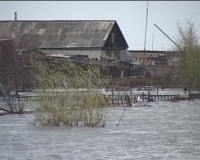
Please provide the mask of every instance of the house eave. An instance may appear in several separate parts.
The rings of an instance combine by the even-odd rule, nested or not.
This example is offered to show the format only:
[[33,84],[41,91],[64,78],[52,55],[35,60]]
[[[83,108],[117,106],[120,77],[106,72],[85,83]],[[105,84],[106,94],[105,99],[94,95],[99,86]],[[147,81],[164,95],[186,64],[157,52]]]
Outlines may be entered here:
[[102,50],[102,47],[68,47],[66,48],[38,48],[41,50]]

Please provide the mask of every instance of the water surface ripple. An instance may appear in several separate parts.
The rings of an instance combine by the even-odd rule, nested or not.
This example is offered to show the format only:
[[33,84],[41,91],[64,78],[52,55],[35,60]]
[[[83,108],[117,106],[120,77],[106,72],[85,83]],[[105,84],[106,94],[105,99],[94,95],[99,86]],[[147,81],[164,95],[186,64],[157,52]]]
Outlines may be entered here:
[[[26,119],[31,120],[34,116],[29,114],[25,115],[10,115],[0,116],[0,160],[73,160],[89,160],[93,159],[98,160],[115,160],[119,159],[154,160],[158,159],[173,160],[200,160],[200,100],[196,100],[194,101],[166,102],[163,101],[151,103],[151,107],[147,107],[117,108],[110,110],[105,128],[73,127],[57,127],[31,126]],[[117,125],[122,114],[124,114],[118,126]]]

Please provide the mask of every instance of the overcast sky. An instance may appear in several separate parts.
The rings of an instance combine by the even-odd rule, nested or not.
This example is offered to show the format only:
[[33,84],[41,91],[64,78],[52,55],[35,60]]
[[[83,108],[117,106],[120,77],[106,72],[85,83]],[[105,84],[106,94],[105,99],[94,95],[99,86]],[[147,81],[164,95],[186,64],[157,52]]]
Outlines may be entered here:
[[[144,50],[145,31],[146,21],[147,1],[26,1],[0,1],[0,20],[14,20],[14,12],[17,12],[17,19],[20,20],[116,20],[129,46],[130,50]],[[146,50],[168,50],[172,50],[174,44],[162,33],[153,25],[155,24],[165,32],[169,37],[175,41],[176,37],[178,36],[177,31],[177,23],[179,22],[185,26],[187,20],[195,21],[195,26],[199,35],[200,31],[200,1],[149,1],[148,8],[147,34],[146,45]],[[154,36],[154,42],[153,39],[153,34]]]

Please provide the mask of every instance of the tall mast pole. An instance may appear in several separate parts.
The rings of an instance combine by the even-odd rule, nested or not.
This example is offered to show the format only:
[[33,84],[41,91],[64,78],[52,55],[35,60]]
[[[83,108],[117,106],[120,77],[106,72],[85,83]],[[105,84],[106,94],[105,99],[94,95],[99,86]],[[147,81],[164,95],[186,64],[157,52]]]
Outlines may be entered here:
[[144,48],[144,52],[146,49],[146,39],[147,27],[148,13],[148,5],[149,1],[147,1],[147,5],[146,18],[146,24],[145,33],[145,37]]
[[145,58],[146,44],[146,39],[147,27],[148,13],[148,5],[149,1],[147,1],[147,5],[146,16],[146,24],[145,31],[145,35],[144,48],[144,57],[142,58]]

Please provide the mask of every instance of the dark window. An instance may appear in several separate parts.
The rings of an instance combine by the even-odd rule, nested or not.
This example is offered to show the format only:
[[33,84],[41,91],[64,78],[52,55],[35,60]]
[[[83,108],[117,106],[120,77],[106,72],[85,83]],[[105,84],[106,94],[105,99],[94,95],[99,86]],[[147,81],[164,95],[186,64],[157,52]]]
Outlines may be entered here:
[[115,56],[118,61],[120,59],[120,55],[119,51],[115,51]]

